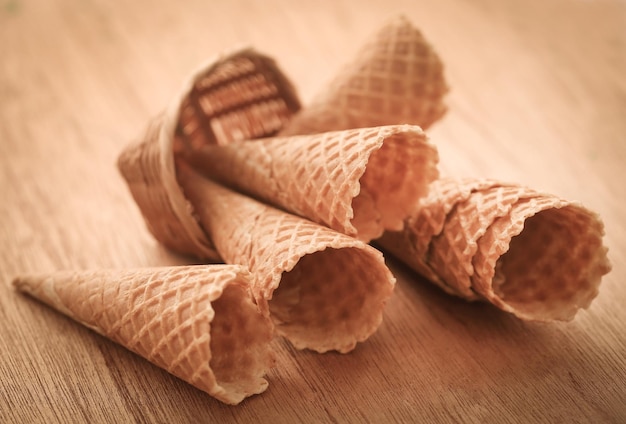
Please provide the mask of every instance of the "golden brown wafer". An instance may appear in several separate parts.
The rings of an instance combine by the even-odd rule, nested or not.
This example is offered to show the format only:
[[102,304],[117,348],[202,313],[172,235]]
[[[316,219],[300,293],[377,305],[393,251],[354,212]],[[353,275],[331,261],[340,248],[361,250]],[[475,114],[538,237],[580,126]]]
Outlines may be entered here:
[[163,113],[155,118],[139,141],[124,150],[118,160],[118,166],[131,192],[143,215],[149,229],[156,239],[173,250],[206,259],[217,260],[218,256],[211,242],[205,235],[190,212],[191,207],[180,190],[176,178],[173,152],[187,146],[198,147],[207,144],[226,144],[234,140],[265,137],[275,134],[299,108],[299,103],[293,87],[272,59],[251,49],[242,49],[210,60],[191,76]]
[[29,294],[104,336],[109,338],[223,402],[236,405],[246,397],[263,392],[268,385],[265,375],[274,362],[274,357],[268,346],[272,337],[272,324],[268,317],[262,314],[254,303],[250,290],[250,274],[244,267],[228,265],[209,265],[125,270],[70,271],[41,275],[29,275],[16,278],[13,284],[20,290]]
[[601,278],[612,269],[607,256],[607,249],[603,244],[604,226],[598,215],[578,204],[548,195],[519,200],[508,215],[498,218],[478,241],[478,249],[472,260],[475,272],[472,278],[472,285],[479,294],[497,306],[523,319],[540,320],[572,320],[580,308],[587,308],[598,293]]
[[365,243],[309,221],[274,208],[232,191],[203,177],[182,161],[178,166],[180,184],[193,205],[201,223],[225,262],[246,265],[253,275],[253,292],[261,309],[271,312],[278,334],[285,335],[296,348],[307,348],[320,352],[331,350],[348,353],[357,343],[366,340],[381,324],[384,306],[392,293],[395,280],[385,264],[381,253]]
[[407,221],[403,232],[386,233],[377,243],[397,256],[418,272],[450,293],[470,300],[483,299],[523,319],[542,320],[571,320],[580,308],[587,308],[597,293],[601,277],[612,269],[607,257],[607,249],[602,245],[603,223],[596,214],[577,204],[521,186],[489,180],[459,180],[448,178],[434,182],[429,197],[422,200],[420,210]]
[[204,146],[200,149],[188,152],[186,156],[196,169],[220,182],[301,216],[367,242],[382,235],[384,230],[401,230],[404,219],[416,210],[419,198],[426,194],[430,182],[437,178],[438,153],[418,126],[402,125],[348,130],[303,136],[269,138],[220,146]]
[[[431,242],[441,235],[448,217],[458,205],[468,200],[475,191],[501,186],[503,183],[489,179],[464,178],[458,179],[448,177],[436,180],[429,187],[429,195],[421,199],[417,212],[406,220],[404,230],[395,232],[389,230],[376,242],[426,278],[438,285],[450,294],[459,295],[459,290],[449,284],[436,272],[431,267]],[[475,297],[472,293],[465,291],[461,293],[470,298]],[[438,254],[444,255],[447,251]]]
[[347,64],[312,102],[289,122],[282,131],[281,135],[309,134],[321,132],[396,124],[412,124],[427,128],[443,116],[447,109],[442,100],[449,89],[443,73],[443,64],[435,50],[418,29],[403,15],[389,21],[370,39],[360,49],[353,60]]

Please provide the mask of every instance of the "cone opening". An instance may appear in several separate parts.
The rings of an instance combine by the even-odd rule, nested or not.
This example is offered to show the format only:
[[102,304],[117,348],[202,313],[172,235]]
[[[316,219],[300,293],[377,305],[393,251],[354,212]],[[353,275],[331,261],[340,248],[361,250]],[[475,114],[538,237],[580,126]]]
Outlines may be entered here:
[[279,333],[285,336],[298,348],[307,348],[322,352],[333,350],[347,352],[353,349],[357,342],[364,340],[375,331],[382,319],[382,313],[386,300],[391,294],[393,286],[393,279],[382,262],[382,258],[373,257],[368,250],[360,248],[347,248],[339,249],[330,248],[304,256],[291,271],[283,273],[279,287],[274,292],[269,304],[270,311]]
[[385,136],[383,145],[370,156],[365,172],[360,180],[361,192],[353,200],[354,217],[352,223],[357,230],[360,240],[369,241],[380,237],[385,230],[400,231],[406,218],[417,210],[419,199],[428,193],[429,184],[438,177],[437,163],[438,155],[436,148],[426,141],[426,137],[420,128],[410,130],[404,130]]
[[176,140],[175,149],[195,149],[206,144],[227,144],[234,141],[248,140],[276,134],[300,107],[294,88],[272,59],[248,50],[229,56],[213,65],[208,71],[198,76],[189,91],[182,100],[175,132]]
[[567,320],[572,319],[579,308],[586,308],[597,294],[600,277],[607,272],[606,250],[602,245],[603,226],[600,221],[581,207],[569,205],[564,207],[544,210],[525,220],[523,231],[511,239],[509,250],[497,260],[493,286],[495,294],[516,314],[529,319],[546,320],[554,319]]
[[214,374],[217,383],[238,402],[248,395],[262,392],[267,386],[267,381],[262,378],[266,373],[271,363],[271,353],[269,346],[272,336],[272,329],[270,320],[262,315],[252,300],[249,288],[244,284],[230,283],[224,290],[221,296],[211,303],[215,313],[211,325],[211,354],[210,367]]

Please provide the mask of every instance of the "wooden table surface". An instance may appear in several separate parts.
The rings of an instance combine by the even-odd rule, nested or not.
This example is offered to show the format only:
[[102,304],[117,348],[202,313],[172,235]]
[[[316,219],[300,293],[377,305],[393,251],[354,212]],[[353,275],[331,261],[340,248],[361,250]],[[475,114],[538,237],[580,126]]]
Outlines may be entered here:
[[[613,0],[551,0],[541,1],[453,0],[319,1],[255,0],[166,2],[105,0],[3,0],[0,4],[0,322],[0,422],[330,422],[626,422],[626,198],[626,2]],[[220,51],[247,44],[275,57],[297,86],[305,104],[385,19],[404,12],[436,47],[445,62],[451,89],[448,115],[428,132],[440,151],[442,170],[450,174],[494,177],[518,182],[581,202],[603,216],[613,269],[603,280],[598,298],[571,323],[528,324],[484,304],[472,304],[447,296],[389,258],[389,264],[400,280],[378,332],[349,355],[299,352],[277,339],[278,365],[269,375],[270,389],[236,407],[227,406],[37,302],[14,292],[9,282],[20,273],[68,269],[136,267],[188,263],[190,259],[172,254],[153,241],[114,163],[119,152],[169,100],[196,65]]]

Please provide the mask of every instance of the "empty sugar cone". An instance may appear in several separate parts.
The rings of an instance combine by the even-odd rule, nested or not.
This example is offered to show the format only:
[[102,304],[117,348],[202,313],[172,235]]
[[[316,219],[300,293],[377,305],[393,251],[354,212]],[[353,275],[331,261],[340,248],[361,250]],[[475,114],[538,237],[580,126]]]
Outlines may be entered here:
[[219,258],[215,249],[195,219],[191,216],[189,203],[178,186],[171,149],[167,144],[167,117],[162,113],[151,122],[141,142],[127,146],[118,159],[118,167],[126,182],[134,199],[141,211],[146,225],[155,238],[169,248],[180,253],[189,254],[205,259],[215,260]]
[[465,180],[443,179],[433,184],[434,188],[428,198],[424,199],[421,210],[407,221],[403,232],[387,233],[378,243],[446,291],[469,300],[483,299],[525,320],[571,320],[580,308],[587,308],[597,294],[601,277],[611,269],[607,256],[607,249],[602,245],[603,223],[596,214],[577,204],[520,186],[487,180]]
[[173,152],[184,145],[197,147],[207,144],[226,144],[233,141],[251,139],[275,135],[300,107],[294,88],[272,59],[251,49],[242,49],[210,60],[191,76],[163,113],[153,119],[141,139],[124,150],[118,160],[118,167],[143,215],[149,229],[156,239],[173,250],[206,259],[215,260],[219,258],[212,244],[190,213],[190,206],[181,191],[176,180]]
[[[381,253],[365,243],[309,221],[262,204],[214,184],[186,167],[180,167],[176,159],[210,144],[224,145],[246,139],[271,136],[299,107],[292,91],[272,88],[262,89],[229,81],[236,75],[256,72],[253,82],[276,81],[264,75],[268,68],[275,77],[277,72],[274,64],[255,72],[259,67],[246,50],[243,55],[228,56],[193,80],[194,84],[167,110],[151,128],[152,137],[147,136],[139,143],[126,149],[119,158],[118,165],[156,238],[171,248],[203,258],[223,258],[226,262],[247,265],[254,274],[252,286],[256,299],[265,313],[270,312],[280,334],[285,335],[297,348],[308,348],[321,352],[332,350],[347,352],[371,335],[381,324],[383,307],[392,292],[395,281],[385,264]],[[204,96],[206,88],[220,90],[218,94]],[[225,111],[218,108],[225,102],[229,104]],[[284,105],[278,113],[273,104]],[[223,92],[226,87],[232,87],[233,93]],[[214,116],[216,108],[221,111]]]
[[[457,205],[467,201],[475,191],[504,185],[496,180],[468,178],[457,179],[453,178],[442,178],[435,181],[430,185],[428,195],[420,200],[417,212],[405,220],[404,228],[400,231],[387,231],[376,243],[410,266],[420,274],[451,294],[464,296],[468,298],[476,298],[475,294],[450,285],[433,270],[430,263],[431,247],[432,241],[441,235],[449,215],[454,211]],[[441,256],[448,252],[440,252]]]
[[44,275],[29,275],[16,278],[13,283],[19,290],[27,293],[86,326],[118,343],[178,377],[225,403],[236,404],[251,395],[263,392],[269,386],[264,376],[275,360],[269,346],[272,336],[272,324],[268,317],[260,312],[250,293],[250,274],[244,267],[228,265],[207,265],[127,270],[107,270],[53,273]]
[[445,222],[440,233],[432,238],[430,243],[428,261],[431,268],[448,287],[452,287],[457,295],[470,299],[477,296],[472,286],[471,279],[474,273],[472,260],[478,249],[478,241],[497,218],[508,215],[516,202],[521,199],[538,196],[537,192],[522,186],[509,185],[480,188],[480,183],[475,185],[476,189],[470,192],[467,198],[457,203],[453,209],[447,214]]
[[414,124],[426,129],[443,116],[446,110],[443,98],[449,89],[444,76],[442,61],[431,45],[406,17],[401,16],[391,20],[364,44],[351,62],[345,65],[338,74],[313,101],[290,121],[281,131],[281,135],[306,134],[345,129],[398,124]]
[[416,211],[419,199],[427,193],[429,185],[437,176],[438,152],[418,126],[402,125],[346,130],[305,136],[277,137],[230,144],[225,146],[207,146],[188,152],[187,159],[196,169],[220,182],[313,221],[367,242],[382,235],[384,230],[401,230],[404,219]]
[[502,309],[524,319],[545,321],[552,320],[572,320],[580,308],[588,308],[592,301],[597,296],[602,276],[610,272],[611,266],[607,256],[607,248],[603,245],[604,225],[597,214],[578,204],[548,195],[542,195],[520,200],[514,204],[510,214],[499,218],[491,225],[483,237],[478,240],[478,249],[473,261],[475,272],[472,278],[473,289],[486,299]]
[[253,275],[253,292],[261,309],[269,311],[278,333],[284,336],[298,349],[306,348],[321,352],[332,350],[347,352],[374,333],[381,323],[384,306],[392,293],[395,280],[385,264],[381,253],[363,242],[307,220],[274,208],[232,191],[205,178],[183,163],[178,163],[179,179],[184,191],[194,206],[196,214],[224,260],[228,263],[235,263],[247,266]]

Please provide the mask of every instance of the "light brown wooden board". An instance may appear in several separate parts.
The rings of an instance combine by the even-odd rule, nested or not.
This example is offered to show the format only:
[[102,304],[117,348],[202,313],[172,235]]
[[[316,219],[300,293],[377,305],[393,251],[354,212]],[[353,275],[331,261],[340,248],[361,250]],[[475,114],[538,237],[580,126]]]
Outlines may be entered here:
[[[626,418],[626,267],[626,191],[624,184],[626,153],[626,4],[618,1],[549,0],[541,2],[478,0],[356,2],[352,0],[309,2],[280,1],[188,2],[39,0],[7,0],[0,3],[0,276],[0,422],[196,422],[228,419],[239,422],[375,422],[388,421],[473,422],[623,422]],[[389,264],[400,280],[381,329],[349,355],[298,352],[277,339],[278,365],[270,374],[270,389],[236,407],[225,406],[136,356],[35,301],[14,292],[9,283],[16,274],[64,269],[166,265],[190,262],[163,249],[153,240],[114,165],[119,152],[169,100],[197,64],[223,50],[247,43],[275,57],[297,85],[303,101],[308,101],[381,23],[398,12],[405,12],[442,54],[451,87],[448,115],[428,132],[441,153],[441,169],[448,174],[484,176],[519,182],[580,202],[602,214],[614,270],[604,278],[598,299],[570,324],[526,324],[491,307],[450,298],[391,259]]]

